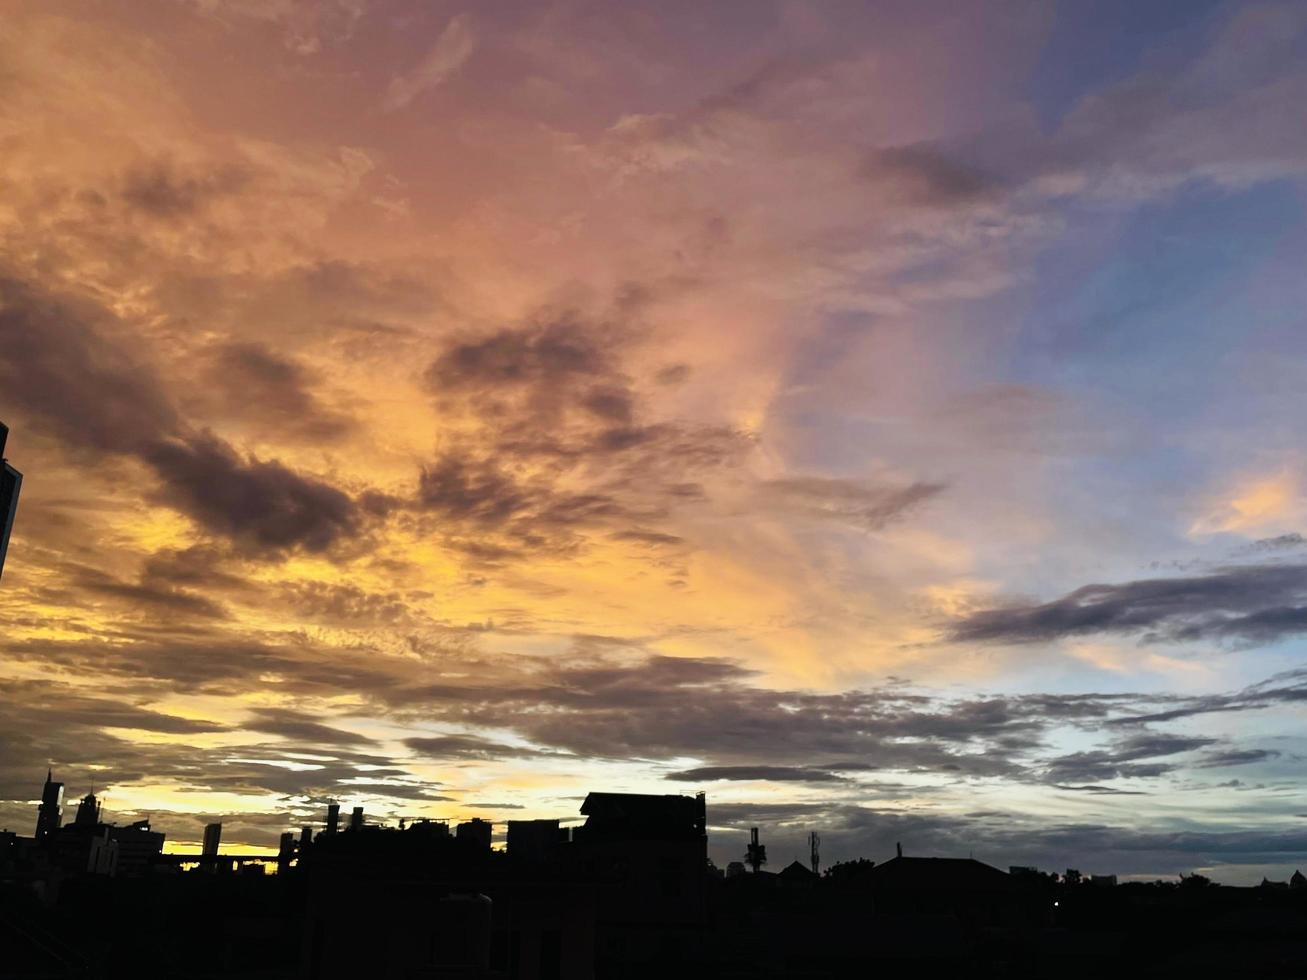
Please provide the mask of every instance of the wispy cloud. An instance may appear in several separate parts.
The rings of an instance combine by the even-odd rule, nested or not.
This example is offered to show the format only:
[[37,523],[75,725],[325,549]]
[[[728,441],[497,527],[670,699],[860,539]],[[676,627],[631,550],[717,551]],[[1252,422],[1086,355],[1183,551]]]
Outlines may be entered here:
[[461,69],[472,55],[477,45],[469,14],[458,14],[449,21],[424,59],[408,72],[393,78],[386,90],[382,105],[386,112],[396,111],[408,105],[421,94],[441,85]]

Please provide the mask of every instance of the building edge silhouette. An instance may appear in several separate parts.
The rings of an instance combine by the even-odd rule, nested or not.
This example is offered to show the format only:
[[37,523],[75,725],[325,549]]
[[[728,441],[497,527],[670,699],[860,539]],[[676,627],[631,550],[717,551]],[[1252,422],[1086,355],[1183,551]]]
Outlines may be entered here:
[[18,501],[23,479],[22,474],[11,466],[5,457],[5,452],[9,430],[4,423],[0,421],[0,578],[2,580],[12,529],[16,519]]
[[167,976],[276,978],[451,977],[509,980],[601,980],[630,977],[845,977],[876,970],[1014,977],[1043,976],[1054,961],[1059,976],[1097,976],[1126,959],[1158,976],[1229,975],[1292,976],[1307,952],[1307,876],[1233,889],[1192,874],[1177,882],[1121,883],[1114,875],[1052,874],[1019,865],[1005,871],[971,858],[915,855],[899,844],[884,863],[862,858],[820,866],[817,831],[809,832],[810,858],[769,872],[760,828],[740,836],[740,859],[719,870],[708,857],[707,796],[590,792],[579,807],[583,822],[570,828],[556,818],[507,821],[504,849],[491,848],[494,823],[478,817],[456,824],[426,818],[381,824],[355,806],[345,830],[338,827],[339,803],[329,803],[316,834],[311,826],[281,832],[275,853],[223,853],[221,821],[206,825],[201,854],[164,854],[165,837],[144,819],[124,826],[104,822],[104,806],[92,787],[78,802],[73,819],[62,823],[64,784],[48,769],[31,838],[0,832],[0,976],[143,976],[169,962]]

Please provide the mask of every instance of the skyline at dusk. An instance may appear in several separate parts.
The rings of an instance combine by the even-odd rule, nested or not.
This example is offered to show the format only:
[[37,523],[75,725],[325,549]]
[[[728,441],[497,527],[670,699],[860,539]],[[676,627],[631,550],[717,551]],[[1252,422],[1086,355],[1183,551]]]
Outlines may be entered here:
[[147,0],[126,4],[0,1],[0,417],[23,489],[0,584],[0,825],[28,834],[48,766],[76,799],[94,787],[109,819],[149,818],[171,847],[198,851],[206,824],[221,821],[224,849],[266,852],[337,800],[375,820],[577,818],[587,792],[707,795],[708,854],[720,864],[741,860],[749,827],[760,826],[778,868],[803,855],[816,830],[827,862],[905,852],[1150,878],[1195,872],[1235,885],[1288,877],[1307,857],[1307,665],[1307,282],[1301,273],[1307,240],[1307,7],[1287,2],[419,3],[408,0]]

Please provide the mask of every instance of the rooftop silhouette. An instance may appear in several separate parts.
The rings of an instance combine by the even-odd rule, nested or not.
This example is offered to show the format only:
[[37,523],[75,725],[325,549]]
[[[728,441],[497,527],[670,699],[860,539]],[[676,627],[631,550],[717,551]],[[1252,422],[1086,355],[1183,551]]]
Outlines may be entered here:
[[9,430],[4,423],[0,421],[0,578],[2,578],[12,530],[16,518],[19,495],[22,484],[22,474],[12,467],[5,458],[5,452]]
[[[1119,884],[1114,876],[1045,873],[1026,866],[1004,871],[971,857],[904,855],[836,862],[820,872],[796,859],[775,874],[764,870],[766,848],[760,828],[732,835],[751,860],[721,872],[706,857],[710,811],[705,796],[592,792],[580,806],[581,824],[569,828],[555,818],[508,821],[505,849],[492,849],[493,822],[478,817],[456,825],[429,819],[375,822],[357,805],[343,831],[333,802],[317,825],[282,832],[275,853],[223,853],[221,822],[206,825],[201,854],[163,854],[164,837],[144,819],[124,826],[104,822],[104,802],[92,791],[83,796],[71,821],[62,819],[63,783],[46,774],[31,837],[0,833],[0,972],[7,977],[140,976],[148,963],[160,976],[353,978],[361,975],[586,980],[632,977],[840,977],[881,970],[947,970],[972,976],[1037,977],[1055,960],[1060,976],[1094,976],[1122,958],[1151,975],[1172,976],[1199,968],[1280,977],[1307,947],[1307,877],[1230,889],[1193,874],[1175,882]],[[1278,937],[1273,949],[1256,944],[1270,932]],[[195,961],[197,945],[209,951],[203,963]],[[818,864],[815,830],[810,865]]]

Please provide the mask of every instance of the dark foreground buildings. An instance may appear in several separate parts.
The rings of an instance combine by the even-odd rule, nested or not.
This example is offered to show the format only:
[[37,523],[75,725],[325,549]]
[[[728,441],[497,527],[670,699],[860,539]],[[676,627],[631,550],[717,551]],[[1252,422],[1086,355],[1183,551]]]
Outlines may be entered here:
[[1178,883],[1117,884],[1114,878],[1046,875],[1029,868],[997,869],[975,860],[911,856],[837,863],[820,874],[796,861],[775,874],[735,864],[723,875],[706,858],[708,815],[704,797],[591,793],[580,807],[585,823],[569,829],[556,820],[509,821],[505,851],[490,848],[491,823],[474,819],[455,828],[431,819],[378,827],[358,808],[342,831],[334,804],[321,830],[282,833],[277,850],[260,855],[222,854],[218,824],[207,829],[204,853],[185,857],[162,854],[163,837],[143,822],[126,827],[103,823],[99,800],[89,792],[64,823],[62,786],[48,774],[33,837],[0,832],[0,977],[276,978],[574,980],[613,978],[946,976],[979,977],[1221,976],[1300,977],[1307,975],[1307,878],[1250,888],[1222,888],[1194,875]]
[[4,454],[9,429],[0,422],[0,576],[2,576],[11,532],[15,518],[22,481],[22,475],[5,461]]

